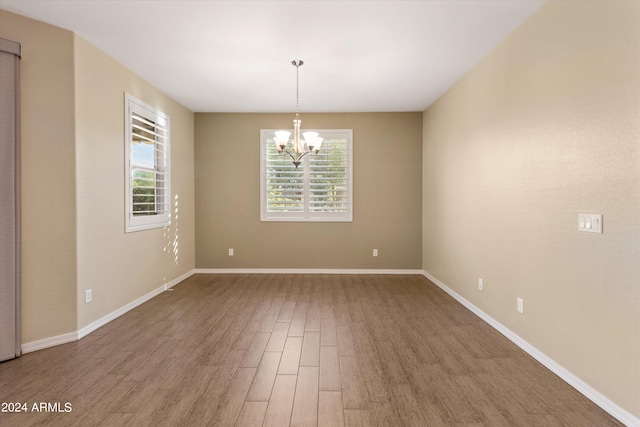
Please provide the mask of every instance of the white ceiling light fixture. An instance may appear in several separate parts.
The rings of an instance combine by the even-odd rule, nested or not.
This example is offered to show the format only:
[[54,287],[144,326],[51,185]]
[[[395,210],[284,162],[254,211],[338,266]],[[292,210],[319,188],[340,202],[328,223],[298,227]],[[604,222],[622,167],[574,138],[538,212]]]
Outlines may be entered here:
[[296,116],[293,121],[294,125],[294,134],[291,143],[291,148],[287,148],[291,132],[287,131],[276,131],[274,141],[277,149],[280,154],[288,154],[291,158],[293,163],[297,169],[305,156],[311,153],[317,154],[322,144],[323,138],[319,136],[318,132],[304,132],[302,141],[300,137],[300,129],[301,121],[299,117],[299,67],[305,63],[298,59],[291,62],[296,68]]

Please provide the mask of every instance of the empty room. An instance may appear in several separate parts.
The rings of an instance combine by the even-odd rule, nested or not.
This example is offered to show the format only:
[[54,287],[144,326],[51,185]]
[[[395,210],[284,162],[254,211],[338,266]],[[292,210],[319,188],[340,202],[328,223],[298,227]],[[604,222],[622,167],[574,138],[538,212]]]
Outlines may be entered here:
[[286,1],[0,0],[0,426],[640,426],[640,2],[633,0],[402,0]]

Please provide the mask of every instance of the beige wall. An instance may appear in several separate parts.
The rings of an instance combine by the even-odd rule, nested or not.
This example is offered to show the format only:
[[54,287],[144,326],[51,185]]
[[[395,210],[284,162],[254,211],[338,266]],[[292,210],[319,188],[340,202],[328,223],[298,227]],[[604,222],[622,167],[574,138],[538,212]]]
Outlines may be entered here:
[[0,37],[21,43],[23,52],[21,63],[21,115],[22,243],[22,342],[29,342],[76,331],[76,213],[75,164],[73,36],[71,32],[0,10]]
[[[260,222],[259,129],[292,128],[293,114],[204,114],[196,114],[195,124],[196,208],[196,268],[316,268],[339,269],[421,269],[421,145],[422,113],[301,114],[302,128],[353,128],[354,178],[354,219],[352,223],[300,223]],[[372,258],[372,248],[379,248],[379,258]],[[235,257],[228,257],[228,248],[235,248]]]
[[[80,37],[75,35],[76,127],[77,151],[76,156],[77,188],[78,272],[78,325],[79,329],[194,269],[194,216],[193,113],[171,99]],[[170,116],[171,136],[171,189],[173,202],[171,227],[125,233],[124,106],[124,91]],[[93,300],[89,305],[84,302],[84,289],[92,289]]]
[[[194,240],[193,113],[175,102],[72,32],[0,10],[0,37],[20,42],[23,49],[21,64],[22,160],[22,344],[74,332],[194,269]],[[125,91],[170,115],[172,136],[172,193],[174,197],[172,227],[125,234],[124,229],[124,95]],[[93,303],[84,304],[84,289],[93,289]]]
[[[548,2],[424,114],[423,151],[423,265],[425,270],[627,411],[640,417],[640,30],[640,2]],[[604,235],[582,233],[577,231],[578,213],[604,214]],[[516,297],[524,298],[525,315],[516,313]],[[477,277],[484,278],[485,292],[477,291]]]

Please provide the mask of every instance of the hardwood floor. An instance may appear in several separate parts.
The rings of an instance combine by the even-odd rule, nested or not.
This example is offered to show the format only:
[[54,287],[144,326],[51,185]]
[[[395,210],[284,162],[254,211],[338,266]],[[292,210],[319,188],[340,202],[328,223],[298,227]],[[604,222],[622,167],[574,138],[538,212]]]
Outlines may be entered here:
[[[0,413],[0,426],[50,425],[55,426],[202,426],[344,426],[614,426],[622,425],[420,275],[237,275],[196,275],[74,343],[35,352],[0,364],[0,402],[28,403],[28,413]],[[31,412],[34,403],[71,403],[71,412]]]

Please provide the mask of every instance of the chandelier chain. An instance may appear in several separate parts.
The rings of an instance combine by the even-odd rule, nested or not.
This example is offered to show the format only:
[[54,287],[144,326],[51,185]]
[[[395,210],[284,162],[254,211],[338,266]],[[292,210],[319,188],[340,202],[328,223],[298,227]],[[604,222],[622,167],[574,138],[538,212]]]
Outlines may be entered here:
[[299,113],[299,69],[300,63],[296,63],[296,111],[296,116],[298,119]]

